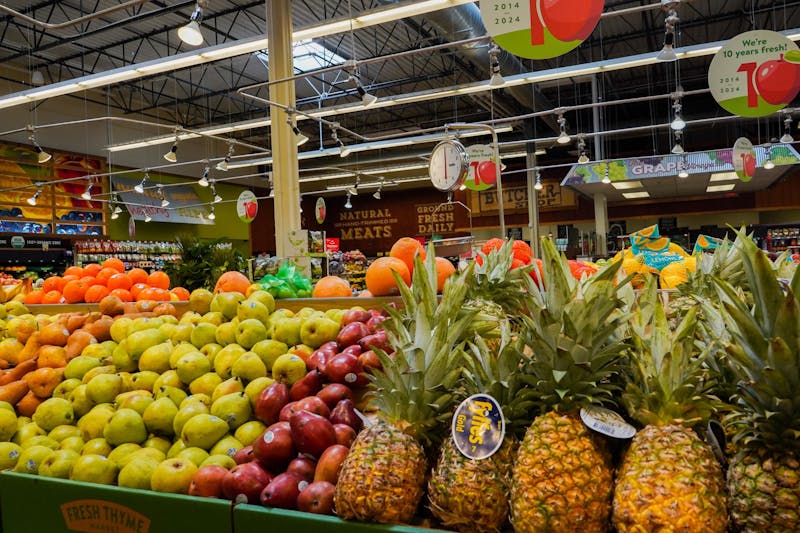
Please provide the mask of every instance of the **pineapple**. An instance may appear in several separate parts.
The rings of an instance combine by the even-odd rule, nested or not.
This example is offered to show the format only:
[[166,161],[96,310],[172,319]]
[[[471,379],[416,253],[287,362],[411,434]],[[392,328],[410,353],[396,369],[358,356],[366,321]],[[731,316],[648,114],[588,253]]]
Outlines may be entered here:
[[469,269],[452,277],[445,286],[441,300],[437,305],[437,281],[434,250],[430,247],[424,264],[417,256],[411,287],[406,287],[398,278],[403,304],[401,309],[389,309],[390,318],[384,323],[391,345],[397,350],[393,358],[376,349],[383,369],[373,371],[370,395],[371,405],[378,408],[379,422],[361,432],[352,446],[342,467],[335,494],[335,509],[340,518],[389,523],[408,523],[415,514],[423,493],[427,468],[427,454],[441,439],[441,430],[447,426],[455,396],[454,391],[461,373],[459,363],[464,341],[471,333],[471,325],[477,312],[463,310],[466,292],[464,277],[472,274]]
[[497,400],[506,419],[506,430],[504,442],[498,451],[487,459],[471,460],[459,452],[452,438],[447,438],[444,442],[428,483],[428,493],[431,511],[446,527],[465,532],[488,532],[499,531],[507,519],[511,468],[518,441],[516,437],[520,426],[529,420],[528,410],[530,402],[518,397],[522,384],[519,378],[519,368],[522,358],[520,342],[510,342],[510,327],[504,327],[498,354],[494,354],[481,337],[471,344],[464,365],[464,388],[467,395],[485,393]]
[[731,500],[731,516],[735,526],[744,532],[800,532],[800,300],[797,295],[800,288],[800,276],[795,272],[789,284],[782,284],[765,254],[752,241],[746,240],[740,244],[743,254],[744,268],[754,304],[752,310],[729,283],[717,279],[717,285],[732,339],[726,346],[732,369],[737,378],[737,389],[732,413],[725,419],[727,427],[734,433],[734,446],[738,449],[728,468],[727,482]]
[[631,377],[623,395],[623,401],[630,415],[645,426],[635,436],[624,456],[618,472],[613,502],[613,523],[619,533],[669,531],[724,533],[727,527],[726,493],[723,471],[711,448],[694,433],[692,426],[700,422],[706,422],[719,402],[711,393],[711,386],[702,360],[712,352],[708,348],[699,353],[699,343],[695,343],[696,309],[690,310],[676,330],[671,332],[667,325],[664,309],[656,294],[654,283],[649,283],[640,299],[640,305],[632,321]]
[[611,455],[603,439],[583,424],[579,416],[579,409],[594,405],[613,405],[613,397],[618,388],[614,381],[620,370],[625,345],[620,334],[625,317],[618,291],[629,286],[627,281],[613,283],[621,262],[614,262],[589,278],[574,280],[564,259],[549,240],[543,239],[545,293],[534,289],[533,296],[537,304],[530,317],[523,317],[526,327],[524,337],[533,354],[522,366],[523,380],[533,387],[524,394],[534,400],[539,415],[529,427],[520,445],[513,471],[511,493],[511,519],[516,532],[605,532],[610,524],[612,485]]

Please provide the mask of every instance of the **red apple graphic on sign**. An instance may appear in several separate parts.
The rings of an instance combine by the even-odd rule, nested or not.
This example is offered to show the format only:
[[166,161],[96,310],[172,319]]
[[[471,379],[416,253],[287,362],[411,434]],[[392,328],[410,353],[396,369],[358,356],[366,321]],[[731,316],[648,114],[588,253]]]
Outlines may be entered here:
[[257,202],[251,200],[243,204],[245,209],[245,214],[248,219],[252,219],[256,217],[258,209]]
[[531,44],[538,45],[544,44],[545,40],[544,33],[544,27],[557,39],[564,42],[568,42],[587,39],[600,19],[604,5],[604,0],[529,0],[531,15]]
[[781,53],[780,59],[767,61],[761,64],[756,71],[755,78],[755,84],[763,100],[772,105],[789,104],[800,90],[800,65],[786,61]]
[[494,161],[489,160],[485,160],[480,162],[477,167],[476,172],[476,176],[485,184],[495,184],[497,181],[496,166]]
[[750,177],[754,175],[756,167],[756,158],[750,154],[742,154],[741,156],[743,163],[743,169],[745,176]]

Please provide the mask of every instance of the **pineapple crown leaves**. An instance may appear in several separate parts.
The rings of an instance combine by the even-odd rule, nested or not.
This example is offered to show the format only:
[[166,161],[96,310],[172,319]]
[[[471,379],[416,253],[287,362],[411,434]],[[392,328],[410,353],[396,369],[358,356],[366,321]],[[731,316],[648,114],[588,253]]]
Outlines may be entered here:
[[654,281],[650,280],[639,297],[638,304],[630,323],[632,345],[628,378],[622,400],[630,415],[644,425],[659,425],[679,423],[689,427],[700,422],[706,422],[720,405],[718,398],[712,394],[714,386],[704,362],[714,348],[714,343],[703,348],[696,339],[697,319],[697,308],[690,309],[674,331],[670,331],[663,306],[657,294]]
[[611,265],[592,276],[579,281],[572,278],[566,261],[549,241],[543,240],[545,285],[549,290],[537,293],[536,299],[544,304],[532,309],[532,315],[523,317],[525,342],[532,352],[522,367],[523,381],[532,388],[521,391],[520,395],[535,402],[541,413],[549,410],[573,411],[589,405],[613,404],[618,387],[614,380],[622,369],[622,359],[626,344],[621,334],[627,315],[621,310],[622,302],[616,293],[621,285],[615,285],[614,281],[618,266]]
[[390,344],[396,351],[392,357],[380,350],[376,352],[382,364],[382,370],[375,369],[370,377],[371,383],[370,398],[382,417],[411,435],[427,446],[436,444],[440,427],[449,420],[461,374],[461,362],[465,341],[472,333],[471,324],[478,310],[467,312],[462,309],[467,291],[463,278],[468,272],[455,273],[455,278],[446,284],[441,300],[437,302],[435,253],[430,246],[425,262],[416,256],[412,285],[408,287],[398,278],[403,307],[396,309],[388,308],[390,318],[383,323]]
[[800,275],[796,272],[788,285],[782,285],[767,256],[751,242],[743,244],[744,267],[748,277],[753,303],[752,311],[733,286],[723,280],[715,279],[732,341],[726,345],[732,370],[738,379],[733,412],[726,419],[726,423],[737,431],[733,440],[748,445],[800,450],[800,303],[796,296],[800,283]]
[[712,276],[727,280],[735,286],[745,287],[747,282],[742,265],[742,243],[745,239],[751,242],[752,238],[743,228],[738,231],[734,241],[729,241],[727,235],[712,253],[701,253],[696,255],[696,266],[694,272],[687,272],[688,281],[677,286],[681,294],[692,296],[700,295],[711,298],[716,298]]
[[516,314],[526,311],[526,304],[529,299],[530,289],[534,284],[533,280],[530,275],[533,266],[527,265],[511,269],[514,258],[513,251],[513,242],[509,240],[505,242],[501,248],[491,250],[489,254],[478,251],[479,260],[472,263],[474,268],[474,275],[468,278],[468,299],[494,302],[499,305],[505,313]]

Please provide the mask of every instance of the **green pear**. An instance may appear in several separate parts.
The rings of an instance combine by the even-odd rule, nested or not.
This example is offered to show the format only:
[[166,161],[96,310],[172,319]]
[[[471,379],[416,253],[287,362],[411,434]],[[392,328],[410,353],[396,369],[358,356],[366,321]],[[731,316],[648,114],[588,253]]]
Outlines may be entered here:
[[181,438],[188,447],[196,446],[206,450],[210,449],[218,440],[228,432],[229,426],[224,420],[216,416],[206,413],[202,413],[194,416],[184,423],[181,432]]
[[225,395],[217,399],[211,406],[210,413],[224,420],[228,425],[232,432],[250,419],[252,413],[252,409],[249,398],[244,392],[239,392]]
[[180,322],[179,321],[177,317],[170,314],[161,314],[163,315],[159,315],[159,317],[164,323],[165,324],[176,325]]
[[64,368],[64,378],[67,380],[72,379],[76,379],[80,380],[91,369],[102,365],[101,360],[93,357],[83,355],[79,355],[70,360]]
[[235,430],[234,437],[245,446],[251,445],[267,428],[265,424],[258,420],[251,420],[241,425]]
[[212,404],[221,397],[233,393],[239,393],[245,390],[241,379],[237,377],[232,377],[220,383],[214,390],[211,397]]
[[203,375],[211,370],[211,365],[207,357],[197,350],[183,355],[177,362],[175,369],[182,383],[186,385],[190,384],[193,380]]
[[218,351],[214,358],[214,370],[224,379],[228,379],[232,376],[231,369],[234,363],[246,350],[237,344],[229,344]]
[[143,420],[148,431],[153,434],[158,435],[172,436],[174,434],[173,425],[173,421],[178,411],[178,408],[171,399],[165,396],[154,400],[144,411],[142,415]]
[[237,292],[221,292],[214,295],[211,301],[210,308],[210,312],[220,312],[229,320],[230,320],[237,315],[238,304],[245,299],[245,296]]
[[105,456],[94,454],[86,454],[78,458],[73,464],[70,475],[70,480],[102,484],[108,485],[112,485],[116,482],[118,471],[117,465]]
[[77,378],[69,378],[71,379],[66,379],[57,385],[53,391],[52,397],[68,399],[71,392],[77,387],[81,384],[81,380]]
[[165,385],[160,387],[155,394],[155,398],[158,399],[165,397],[171,400],[176,406],[176,407],[180,405],[185,398],[187,397],[187,393],[178,387],[168,386]]
[[68,400],[73,407],[73,411],[76,417],[81,417],[90,411],[95,404],[89,397],[87,391],[87,384],[81,384],[69,393]]
[[189,342],[183,342],[179,344],[174,346],[170,355],[169,360],[169,364],[171,369],[175,369],[178,360],[184,355],[188,353],[194,352],[198,350],[194,345]]
[[100,374],[91,379],[87,384],[86,392],[90,400],[96,404],[113,402],[117,395],[121,394],[123,384],[121,375],[115,374]]
[[22,452],[22,448],[19,445],[12,442],[0,442],[0,470],[5,470],[14,469]]
[[216,372],[210,371],[192,381],[189,385],[189,390],[194,394],[202,393],[211,397],[215,389],[223,380]]
[[127,337],[127,332],[128,328],[133,321],[132,319],[123,316],[115,319],[110,328],[110,333],[111,337],[115,342],[119,343]]
[[236,360],[231,368],[231,372],[232,376],[241,378],[245,383],[261,377],[266,377],[267,371],[265,364],[258,355],[249,351],[243,354]]
[[37,446],[32,446],[21,450],[18,461],[15,466],[14,471],[16,472],[30,474],[38,474],[41,463],[54,451],[48,447],[39,445]]
[[307,369],[305,361],[297,355],[291,353],[287,353],[277,358],[272,368],[272,377],[276,380],[285,383],[289,386],[303,378],[307,373]]
[[256,290],[247,297],[245,301],[256,301],[260,303],[266,307],[269,314],[275,311],[275,300],[273,296],[268,291],[262,290]]
[[107,456],[113,451],[113,448],[104,438],[101,437],[88,440],[81,449],[81,455],[95,454]]
[[52,438],[60,443],[65,439],[69,437],[81,436],[81,430],[77,426],[68,424],[62,424],[52,429],[48,434],[49,437]]
[[175,457],[188,460],[194,464],[199,467],[199,466],[204,460],[208,458],[209,452],[201,448],[197,447],[186,447],[177,453]]
[[191,333],[194,328],[194,324],[184,323],[180,323],[173,326],[172,330],[169,337],[170,341],[176,344],[183,342],[190,342],[191,337]]
[[139,390],[154,391],[154,385],[160,374],[152,371],[140,371],[132,374],[132,380],[133,390]]
[[262,303],[256,300],[248,299],[239,303],[237,309],[237,318],[241,321],[252,319],[258,320],[261,323],[266,326],[269,320],[270,314],[270,310]]
[[214,361],[216,355],[222,348],[221,344],[215,343],[209,343],[200,348],[200,352],[206,355],[213,367]]
[[46,431],[33,422],[26,423],[20,426],[18,418],[18,427],[16,432],[13,436],[11,440],[15,443],[20,445],[24,442],[33,437],[47,434]]
[[152,392],[145,390],[135,390],[123,393],[117,396],[114,404],[116,409],[129,408],[134,410],[143,415],[144,410],[154,401],[154,398]]
[[86,372],[81,380],[83,384],[88,384],[92,379],[98,375],[103,374],[113,374],[118,372],[118,369],[112,364],[107,364],[102,366],[96,367],[91,369]]
[[167,338],[161,330],[151,328],[133,332],[126,339],[127,350],[133,359],[138,362],[139,358],[146,349],[152,346],[165,342]]
[[21,443],[21,447],[24,449],[34,446],[45,446],[53,450],[60,448],[60,443],[54,439],[46,435],[38,435],[30,438]]
[[14,406],[10,403],[6,401],[0,401],[0,409],[5,410],[12,412],[16,412]]
[[212,447],[209,452],[210,455],[227,455],[233,457],[237,451],[245,446],[237,439],[233,436],[229,435],[225,435],[216,442]]
[[91,409],[78,420],[77,427],[80,429],[82,438],[87,442],[93,439],[103,436],[103,431],[106,425],[115,412],[115,410],[111,404],[99,404]]
[[121,468],[123,461],[130,455],[142,449],[140,445],[135,443],[123,443],[113,449],[111,453],[109,453],[107,457],[119,467]]
[[142,447],[133,451],[118,459],[117,463],[119,468],[121,469],[134,460],[141,457],[146,457],[158,462],[162,461],[166,458],[166,454],[160,450],[155,448],[150,448]]
[[151,390],[155,393],[163,386],[169,386],[179,388],[183,385],[182,384],[175,370],[170,370],[160,375],[154,382]]
[[327,318],[323,316],[312,316],[306,319],[302,324],[300,331],[300,337],[303,344],[316,348],[327,342],[335,340],[339,334],[340,328],[339,323]]
[[179,320],[179,324],[195,325],[200,322],[201,317],[202,319],[202,314],[192,310],[190,310],[183,314]]
[[284,318],[275,323],[273,321],[274,327],[272,338],[291,346],[301,343],[300,330],[302,326],[303,319],[299,317],[292,317],[288,318]]
[[203,414],[208,414],[210,410],[203,402],[192,402],[180,408],[173,419],[173,431],[176,436],[180,436],[184,426],[191,418]]
[[142,443],[147,439],[148,433],[141,415],[132,409],[120,409],[113,414],[104,429],[103,436],[110,444],[116,446],[125,443]]
[[118,486],[127,488],[149,490],[150,488],[152,474],[160,462],[148,456],[138,456],[127,463],[119,472],[117,482]]
[[158,316],[156,317],[138,317],[133,320],[128,329],[128,336],[130,337],[133,333],[146,330],[157,329],[164,323],[163,317]]
[[210,322],[201,322],[195,326],[190,335],[190,342],[198,349],[207,344],[216,342],[216,335],[217,325]]
[[168,459],[176,457],[178,453],[187,447],[185,443],[179,438],[175,440],[175,441],[169,449],[166,455]]
[[9,441],[17,431],[17,417],[15,411],[9,411],[6,409],[0,409],[0,441]]
[[73,450],[62,450],[58,449],[51,452],[40,464],[38,474],[44,477],[48,477],[65,479],[69,479],[69,474],[73,464],[81,455]]
[[171,342],[167,341],[153,346],[148,347],[141,355],[138,362],[139,371],[151,371],[160,374],[170,369],[170,356],[174,347]]
[[280,356],[288,352],[289,346],[285,343],[272,339],[266,339],[255,344],[250,350],[258,355],[263,361],[268,372],[271,370],[275,360]]
[[275,380],[273,378],[265,376],[254,379],[247,384],[244,391],[250,401],[252,406],[255,406],[256,402],[262,391],[272,384]]
[[97,359],[101,361],[111,356],[118,343],[111,341],[107,341],[100,343],[92,343],[88,345],[81,351],[80,356],[88,357]]
[[[177,325],[170,322],[166,322],[161,325],[158,329],[165,335],[168,340],[171,338],[173,332]],[[166,316],[171,316],[170,314]]]
[[138,370],[137,362],[127,348],[127,339],[123,339],[113,351],[110,360],[117,371],[127,371],[129,372]]
[[321,312],[313,308],[308,306],[304,306],[299,310],[295,314],[295,316],[304,319],[304,320],[316,314]]
[[239,323],[237,319],[236,321],[227,322],[220,325],[216,328],[215,338],[216,340],[216,344],[223,346],[237,342],[236,339],[236,331]]
[[68,400],[61,398],[49,398],[40,404],[36,409],[32,418],[35,423],[45,431],[49,432],[57,426],[64,424],[73,424],[75,421],[75,413],[72,405]]
[[212,401],[211,397],[209,395],[202,393],[192,394],[188,396],[183,400],[179,406],[179,409],[188,405],[194,402],[199,402],[210,408]]
[[172,445],[172,441],[164,437],[152,435],[143,443],[143,447],[153,448],[158,450],[166,455],[166,454]]
[[118,372],[116,373],[121,377],[122,381],[121,393],[129,392],[134,390],[135,388],[133,384],[133,374],[126,371]]
[[251,318],[249,319],[241,320],[238,325],[236,332],[236,342],[245,349],[249,349],[257,343],[268,338],[268,334],[266,326],[263,323],[256,319]]
[[201,317],[200,323],[210,323],[216,326],[218,326],[230,319],[225,316],[220,312],[216,311],[210,311]]
[[217,454],[210,454],[200,465],[200,467],[211,465],[218,465],[230,470],[237,465],[233,458],[227,455]]
[[153,472],[151,478],[151,490],[158,492],[185,494],[187,493],[192,480],[198,469],[196,465],[190,461],[176,457],[167,459],[159,464]]
[[341,322],[343,317],[346,310],[344,309],[340,309],[332,308],[334,309],[329,309],[324,312],[324,315],[328,318],[332,320],[341,326]]
[[80,453],[85,443],[81,436],[72,436],[64,439],[60,442],[59,449],[76,451],[75,452],[80,454]]

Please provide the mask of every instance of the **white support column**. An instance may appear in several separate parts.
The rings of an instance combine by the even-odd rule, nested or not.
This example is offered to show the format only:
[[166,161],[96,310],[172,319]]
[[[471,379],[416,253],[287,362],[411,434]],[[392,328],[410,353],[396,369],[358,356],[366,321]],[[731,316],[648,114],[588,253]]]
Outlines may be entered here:
[[599,193],[594,195],[594,208],[595,220],[596,246],[595,255],[604,257],[607,253],[607,240],[608,222],[607,199],[604,194]]

